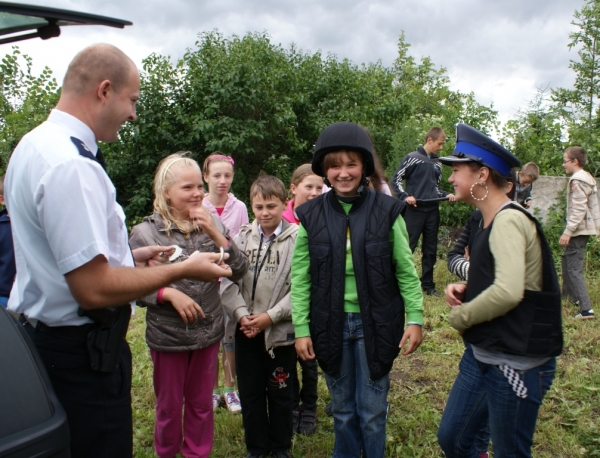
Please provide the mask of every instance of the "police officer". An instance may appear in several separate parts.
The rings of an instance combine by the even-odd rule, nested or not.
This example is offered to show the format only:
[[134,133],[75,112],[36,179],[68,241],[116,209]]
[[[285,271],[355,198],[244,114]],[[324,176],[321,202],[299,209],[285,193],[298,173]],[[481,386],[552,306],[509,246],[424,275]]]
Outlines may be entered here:
[[120,306],[181,278],[194,278],[205,281],[214,281],[221,276],[229,276],[231,272],[217,265],[219,255],[211,253],[194,256],[183,262],[150,268],[134,268],[136,263],[166,261],[163,246],[130,251],[123,209],[116,203],[116,191],[104,168],[104,162],[96,141],[117,141],[119,128],[126,122],[135,120],[140,87],[139,74],[133,62],[117,47],[99,43],[85,49],[75,56],[66,73],[59,102],[46,121],[24,137],[15,149],[8,166],[6,184],[16,255],[17,277],[9,302],[9,309],[22,315],[21,321],[33,339],[48,371],[55,391],[67,413],[71,437],[71,453],[73,457],[115,456],[132,456],[131,375],[131,353],[123,338],[115,370],[103,371],[93,366],[93,359],[86,343],[96,325],[86,314]]

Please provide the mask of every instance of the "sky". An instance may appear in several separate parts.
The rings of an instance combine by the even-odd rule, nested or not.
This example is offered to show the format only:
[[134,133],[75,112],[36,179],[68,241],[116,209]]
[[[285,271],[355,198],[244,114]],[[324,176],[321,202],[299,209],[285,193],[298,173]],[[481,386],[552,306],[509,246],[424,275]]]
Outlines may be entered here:
[[[80,49],[97,42],[111,43],[119,47],[141,67],[141,60],[153,52],[181,59],[187,48],[193,48],[199,33],[216,29],[226,36],[243,35],[249,32],[268,32],[272,42],[287,48],[293,43],[304,52],[334,53],[339,59],[347,58],[357,64],[380,61],[389,67],[397,56],[397,43],[402,30],[410,46],[409,53],[418,60],[428,55],[436,66],[447,68],[451,89],[474,93],[477,101],[485,105],[493,104],[503,122],[516,116],[534,97],[538,88],[572,87],[575,78],[568,62],[578,59],[576,49],[568,50],[569,34],[577,29],[571,23],[574,11],[581,9],[585,0],[294,0],[102,0],[19,0],[18,3],[35,4],[114,17],[131,21],[135,24],[122,30],[98,26],[64,27],[60,38],[43,41],[38,39],[21,42],[19,48],[33,58],[34,72],[40,72],[44,66],[49,66],[60,84],[69,61]],[[1,56],[11,49],[5,45],[0,48]]]

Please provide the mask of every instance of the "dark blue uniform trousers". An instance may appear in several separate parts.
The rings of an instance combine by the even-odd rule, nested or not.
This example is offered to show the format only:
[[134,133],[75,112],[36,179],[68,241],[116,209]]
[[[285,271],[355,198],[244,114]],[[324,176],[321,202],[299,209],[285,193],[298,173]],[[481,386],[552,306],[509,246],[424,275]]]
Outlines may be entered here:
[[38,325],[36,329],[26,322],[25,328],[32,339],[43,361],[57,395],[67,414],[71,438],[71,458],[87,458],[96,457],[111,458],[132,457],[131,367],[131,352],[126,342],[123,347],[119,368],[110,374],[92,370],[86,344],[87,334],[91,325],[52,328]]

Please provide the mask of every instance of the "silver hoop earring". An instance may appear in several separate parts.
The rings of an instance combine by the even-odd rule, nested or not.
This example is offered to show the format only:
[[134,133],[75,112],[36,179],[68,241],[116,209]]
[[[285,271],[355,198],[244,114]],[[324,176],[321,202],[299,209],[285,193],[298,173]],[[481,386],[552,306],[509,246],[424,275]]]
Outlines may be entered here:
[[[485,183],[486,182],[474,182],[470,188],[470,194],[472,198],[476,201],[482,201],[486,199],[488,195],[489,191]],[[483,197],[479,198],[475,197],[473,193],[473,188],[474,190],[475,185],[479,185],[483,187],[485,190],[485,194]]]

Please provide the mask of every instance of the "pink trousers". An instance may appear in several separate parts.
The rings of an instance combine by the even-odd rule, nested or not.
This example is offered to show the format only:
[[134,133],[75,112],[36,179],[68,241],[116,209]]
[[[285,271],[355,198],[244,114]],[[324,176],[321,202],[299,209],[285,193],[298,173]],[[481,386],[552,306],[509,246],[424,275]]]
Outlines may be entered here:
[[[208,347],[194,351],[174,352],[161,352],[150,349],[154,367],[153,379],[156,398],[156,418],[154,435],[155,451],[160,458],[173,458],[179,453],[188,458],[208,457],[212,450],[214,431],[212,396],[213,385],[216,374],[216,358],[219,346],[218,342]],[[183,411],[183,431],[182,428],[182,409]]]

